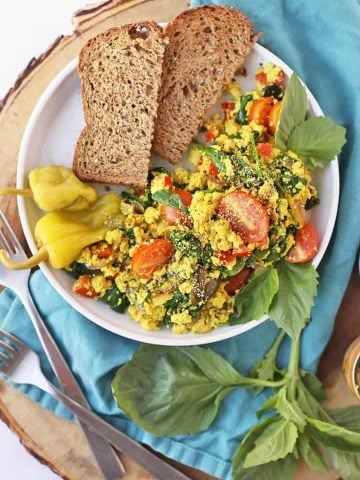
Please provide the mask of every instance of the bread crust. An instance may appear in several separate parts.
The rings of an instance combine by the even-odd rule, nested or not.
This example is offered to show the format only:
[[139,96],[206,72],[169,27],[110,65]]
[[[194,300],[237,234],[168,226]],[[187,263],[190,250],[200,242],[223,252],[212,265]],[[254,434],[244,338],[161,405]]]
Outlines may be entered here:
[[163,58],[166,43],[161,27],[154,22],[140,22],[112,28],[90,39],[81,50],[78,63],[78,71],[81,82],[81,93],[85,124],[76,144],[73,160],[73,170],[82,180],[113,184],[121,184],[142,187],[146,185],[151,146],[157,109]]
[[198,133],[204,118],[214,105],[237,70],[243,63],[251,48],[261,34],[254,35],[252,22],[238,10],[231,7],[215,5],[208,5],[184,11],[168,24],[165,33],[169,40],[165,53],[157,119],[155,125],[153,151],[176,164],[194,136]]

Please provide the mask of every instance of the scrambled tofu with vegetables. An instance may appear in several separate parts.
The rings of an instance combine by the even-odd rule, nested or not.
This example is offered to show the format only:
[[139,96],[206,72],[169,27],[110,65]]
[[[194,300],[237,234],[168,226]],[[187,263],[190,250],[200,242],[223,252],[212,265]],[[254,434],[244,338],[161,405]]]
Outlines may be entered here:
[[235,81],[228,86],[227,93],[233,97],[222,104],[222,112],[204,122],[204,139],[195,141],[189,157],[192,169],[180,167],[171,172],[161,167],[150,170],[148,185],[144,191],[128,190],[121,193],[120,211],[117,217],[116,228],[109,228],[102,240],[83,249],[77,260],[66,268],[76,279],[73,289],[78,294],[105,302],[116,311],[123,312],[127,309],[130,316],[145,329],[171,328],[174,333],[202,333],[227,324],[234,309],[234,299],[237,292],[243,288],[255,268],[271,265],[283,257],[289,262],[298,263],[309,261],[317,252],[317,237],[313,224],[306,223],[304,212],[318,202],[316,187],[312,184],[309,172],[299,157],[291,151],[283,152],[274,147],[274,138],[282,104],[285,76],[280,68],[271,64],[259,69],[256,75],[257,89],[243,94]]

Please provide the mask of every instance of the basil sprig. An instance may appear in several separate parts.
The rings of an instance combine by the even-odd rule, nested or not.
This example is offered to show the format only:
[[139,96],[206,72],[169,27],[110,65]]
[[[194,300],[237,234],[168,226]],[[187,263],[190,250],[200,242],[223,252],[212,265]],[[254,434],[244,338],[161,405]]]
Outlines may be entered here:
[[313,117],[306,119],[307,109],[307,100],[305,88],[295,74],[292,74],[284,95],[280,114],[279,123],[275,135],[275,146],[284,151],[291,150],[297,154],[309,169],[322,168],[326,166],[335,156],[339,154],[346,141],[345,137],[346,129],[343,127],[335,124],[330,118],[324,117]]

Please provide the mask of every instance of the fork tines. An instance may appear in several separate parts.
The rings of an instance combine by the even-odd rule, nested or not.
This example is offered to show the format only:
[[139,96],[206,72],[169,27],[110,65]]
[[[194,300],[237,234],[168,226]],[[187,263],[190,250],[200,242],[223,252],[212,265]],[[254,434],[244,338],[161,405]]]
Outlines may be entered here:
[[[15,253],[20,250],[21,252],[21,247],[20,243],[10,225],[7,219],[0,209],[0,227],[2,226],[4,231],[0,228],[0,246],[5,249],[8,254]],[[9,242],[5,236],[3,232],[6,232],[7,236],[11,240],[12,244],[11,246]]]
[[[13,358],[17,352],[21,350],[22,345],[20,341],[15,337],[6,331],[0,328],[0,371],[5,372],[6,368]],[[4,339],[2,341],[1,337]]]

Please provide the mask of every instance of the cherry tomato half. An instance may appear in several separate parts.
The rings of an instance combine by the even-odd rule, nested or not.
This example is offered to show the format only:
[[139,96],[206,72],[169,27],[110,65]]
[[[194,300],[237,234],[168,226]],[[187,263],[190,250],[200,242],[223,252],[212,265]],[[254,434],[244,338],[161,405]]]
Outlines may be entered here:
[[212,163],[210,163],[208,172],[209,174],[209,176],[216,177],[218,175],[219,171],[219,169]]
[[167,263],[175,253],[173,245],[168,239],[157,239],[152,242],[140,245],[133,255],[131,262],[132,269],[135,274],[136,275],[141,278],[147,279],[151,278],[155,271]]
[[245,268],[235,275],[230,278],[225,285],[224,290],[230,295],[232,295],[243,286],[246,284],[253,270],[250,268],[245,267]]
[[306,223],[302,228],[298,230],[295,236],[295,245],[291,249],[285,258],[288,262],[293,263],[302,263],[306,262],[310,260],[314,257],[318,250],[318,238],[316,230],[312,223]]
[[282,101],[279,101],[273,104],[271,108],[269,114],[267,127],[269,132],[273,135],[275,135],[275,134],[279,119],[282,105]]
[[76,281],[74,284],[73,288],[74,292],[82,296],[88,297],[89,298],[93,298],[97,295],[96,292],[92,286],[91,281],[91,279],[89,275],[81,275]]
[[239,234],[246,243],[253,242],[261,242],[267,235],[269,228],[269,220],[268,215],[264,206],[258,199],[247,193],[240,191],[235,191],[224,195],[220,202],[218,210],[220,215],[229,221],[233,230]]
[[248,118],[248,122],[254,121],[256,124],[265,126],[266,127],[268,123],[268,119],[273,102],[273,98],[269,97],[264,97],[253,101],[251,105]]
[[266,157],[270,157],[272,153],[272,145],[269,143],[258,143],[257,146],[258,155]]
[[184,190],[178,189],[173,189],[172,192],[178,195],[180,198],[185,207],[189,207],[192,201],[192,194],[189,192]]

